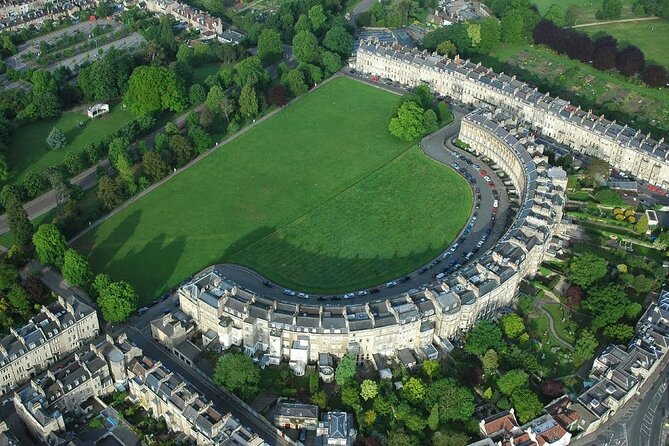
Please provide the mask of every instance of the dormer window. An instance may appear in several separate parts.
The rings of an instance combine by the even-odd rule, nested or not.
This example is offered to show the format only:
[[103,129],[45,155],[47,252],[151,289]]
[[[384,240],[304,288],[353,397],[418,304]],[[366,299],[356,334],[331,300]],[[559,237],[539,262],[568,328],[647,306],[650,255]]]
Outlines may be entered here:
[[20,355],[23,355],[24,354],[24,350],[22,349],[20,349],[19,352]]

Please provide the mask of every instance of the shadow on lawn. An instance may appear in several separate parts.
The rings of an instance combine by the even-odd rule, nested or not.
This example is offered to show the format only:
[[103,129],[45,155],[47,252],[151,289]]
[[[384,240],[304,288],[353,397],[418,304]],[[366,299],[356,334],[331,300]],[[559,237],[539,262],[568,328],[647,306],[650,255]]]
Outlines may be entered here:
[[141,248],[132,250],[122,257],[111,262],[108,266],[113,278],[114,271],[122,272],[124,280],[136,286],[140,295],[140,301],[147,302],[156,298],[159,291],[166,286],[173,273],[186,245],[186,237],[178,237],[167,242],[165,235],[159,234]]
[[[93,240],[93,247],[90,251],[89,255],[89,259],[104,259],[104,262],[96,266],[99,271],[106,271],[112,261],[114,251],[109,248],[121,248],[127,241],[131,239],[141,219],[141,211],[136,210],[124,218],[124,220],[103,240],[99,241]],[[83,245],[82,249],[87,249]]]
[[[306,249],[276,235],[271,228],[263,227],[251,232],[228,248],[218,262],[223,263],[236,263],[255,270],[277,284],[296,288],[302,291],[327,294],[334,292],[350,291],[380,284],[412,273],[434,259],[447,246],[432,246],[405,254],[395,253],[382,255],[373,250],[366,256],[347,257],[340,254],[325,254],[322,248]],[[432,281],[432,276],[441,272],[456,258],[449,258],[418,276],[426,282]],[[333,247],[329,247],[328,251],[333,251]]]

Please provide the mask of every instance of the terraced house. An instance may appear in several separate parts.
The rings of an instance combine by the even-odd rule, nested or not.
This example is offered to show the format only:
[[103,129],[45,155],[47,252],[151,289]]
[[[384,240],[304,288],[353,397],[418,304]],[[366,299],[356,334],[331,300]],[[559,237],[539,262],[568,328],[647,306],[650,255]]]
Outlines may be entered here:
[[453,273],[443,278],[439,285],[371,303],[337,306],[286,303],[264,297],[241,288],[215,271],[207,272],[178,289],[181,310],[189,316],[203,334],[203,344],[208,345],[214,338],[222,349],[233,345],[242,346],[248,354],[264,353],[271,364],[286,360],[298,375],[304,370],[306,363],[315,363],[324,352],[340,357],[347,353],[355,353],[359,361],[371,360],[373,355],[395,356],[399,350],[408,349],[420,357],[433,357],[439,347],[449,348],[448,340],[466,331],[479,319],[491,317],[502,307],[510,305],[522,278],[534,275],[540,263],[549,252],[561,222],[566,176],[562,169],[549,166],[542,147],[533,145],[530,132],[502,115],[480,110],[464,118],[460,138],[470,143],[473,149],[495,161],[507,173],[519,200],[519,209],[511,226],[494,247]]
[[528,125],[529,129],[538,131],[575,150],[601,158],[618,169],[662,187],[669,187],[669,146],[662,137],[659,141],[640,131],[581,109],[563,99],[545,94],[512,76],[496,73],[487,67],[457,57],[449,59],[439,55],[395,45],[391,46],[379,44],[369,41],[361,41],[350,65],[359,71],[390,79],[409,86],[426,84],[439,94],[448,96],[468,104],[497,107],[508,112]]
[[59,295],[57,302],[43,307],[39,314],[30,319],[26,325],[17,329],[12,328],[10,334],[0,340],[0,395],[6,393],[11,389],[44,371],[57,360],[79,348],[88,340],[98,335],[99,331],[99,323],[96,311],[75,296],[65,298]]

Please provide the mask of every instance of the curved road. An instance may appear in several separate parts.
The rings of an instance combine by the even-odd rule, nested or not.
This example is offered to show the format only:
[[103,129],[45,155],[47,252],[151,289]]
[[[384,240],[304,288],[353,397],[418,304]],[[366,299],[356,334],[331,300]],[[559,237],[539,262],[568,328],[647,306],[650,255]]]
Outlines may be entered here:
[[[397,280],[397,286],[388,288],[383,284],[377,286],[378,292],[361,296],[356,295],[358,290],[348,290],[355,293],[354,297],[344,300],[341,295],[312,295],[305,299],[298,296],[288,296],[282,292],[283,286],[271,282],[256,271],[234,264],[221,264],[211,267],[243,288],[264,296],[287,302],[332,305],[350,305],[376,301],[401,294],[437,283],[435,276],[445,270],[451,262],[471,263],[480,257],[502,237],[507,227],[507,220],[510,213],[508,197],[503,182],[490,166],[466,152],[453,146],[449,141],[459,133],[461,113],[457,112],[453,123],[424,138],[421,142],[422,150],[434,160],[449,166],[455,162],[475,179],[476,183],[472,187],[481,189],[480,209],[472,211],[477,213],[477,218],[469,234],[465,237],[460,235],[457,249],[445,259],[441,261],[441,255],[425,271],[421,268],[408,275],[404,282]],[[470,159],[473,164],[478,164],[487,171],[499,193],[498,215],[491,229],[491,225],[494,196],[492,190],[473,166],[463,161],[463,157]],[[478,249],[477,244],[489,230],[491,231],[482,247]],[[471,251],[476,253],[468,262],[464,262],[464,256]],[[454,153],[458,154],[460,158],[455,157]]]

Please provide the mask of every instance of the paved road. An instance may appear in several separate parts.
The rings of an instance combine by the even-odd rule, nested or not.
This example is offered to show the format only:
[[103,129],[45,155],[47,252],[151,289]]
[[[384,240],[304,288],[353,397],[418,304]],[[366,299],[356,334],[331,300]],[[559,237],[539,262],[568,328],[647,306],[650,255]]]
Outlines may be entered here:
[[645,382],[639,397],[631,401],[614,415],[594,433],[583,438],[574,440],[570,443],[575,446],[665,446],[661,442],[662,428],[666,415],[669,415],[669,394],[667,390],[667,381],[669,377],[669,358],[665,357],[656,374]]
[[[477,218],[468,236],[461,240],[457,249],[444,260],[440,259],[441,255],[435,259],[439,264],[431,264],[428,270],[421,274],[419,269],[408,275],[408,280],[402,283],[397,279],[398,285],[388,289],[384,284],[377,286],[378,293],[357,296],[343,301],[340,296],[324,296],[312,295],[306,300],[310,303],[317,303],[326,305],[357,304],[380,300],[436,283],[435,275],[442,272],[450,262],[457,261],[464,262],[464,256],[471,251],[476,253],[467,263],[474,261],[495,245],[505,232],[507,219],[510,215],[509,200],[502,181],[494,172],[492,168],[473,156],[453,146],[449,140],[459,133],[461,113],[457,111],[454,122],[423,139],[421,145],[425,153],[436,161],[449,165],[456,162],[474,177],[481,193],[480,209],[472,211],[477,213]],[[283,288],[280,284],[272,283],[270,287],[264,284],[269,280],[256,271],[234,264],[220,264],[213,267],[242,287],[271,298],[294,303],[305,303],[304,299],[297,296],[288,296],[282,293]],[[499,212],[491,232],[480,249],[476,245],[489,228],[491,222],[494,197],[492,191],[474,167],[453,156],[454,151],[460,156],[470,158],[473,164],[479,164],[483,170],[487,170],[499,193]],[[348,290],[357,293],[358,290]]]

